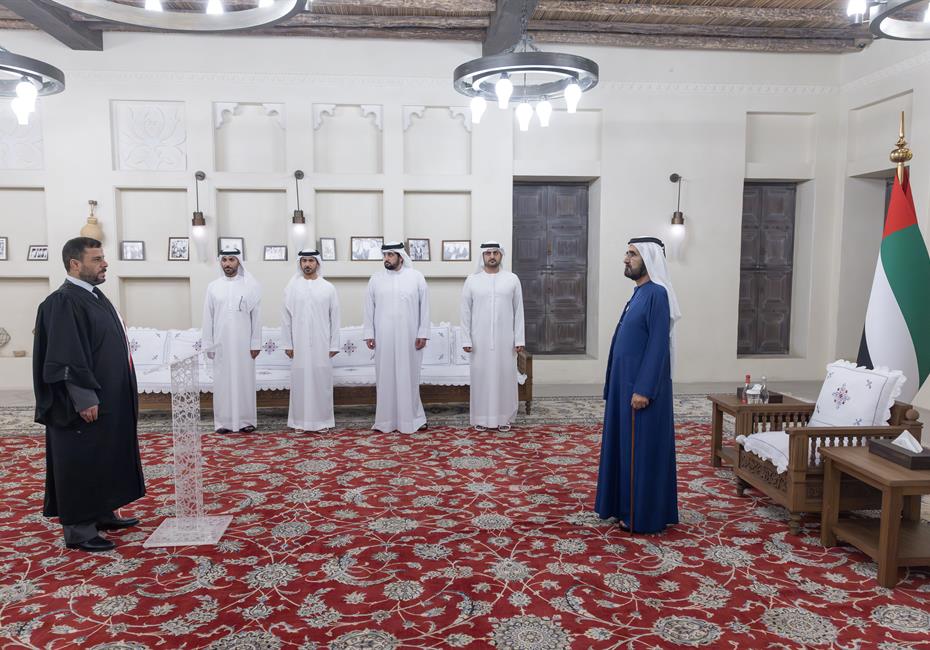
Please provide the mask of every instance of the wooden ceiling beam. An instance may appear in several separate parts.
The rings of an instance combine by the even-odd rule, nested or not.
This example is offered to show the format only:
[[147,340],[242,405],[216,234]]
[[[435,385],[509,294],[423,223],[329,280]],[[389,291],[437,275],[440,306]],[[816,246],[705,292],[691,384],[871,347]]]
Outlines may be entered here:
[[370,28],[380,29],[401,28],[467,29],[487,29],[490,20],[485,17],[418,16],[388,16],[320,14],[304,13],[295,15],[280,25],[284,27],[296,27],[300,26],[317,27]]
[[827,27],[771,27],[665,23],[661,24],[643,23],[631,23],[616,21],[578,21],[534,21],[529,24],[529,31],[534,32],[552,31],[629,34],[685,36],[724,36],[750,38],[797,38],[870,39],[867,26]]
[[559,12],[577,16],[582,13],[588,20],[600,20],[621,19],[626,17],[647,18],[669,18],[699,20],[705,21],[718,19],[740,21],[769,22],[813,22],[840,27],[849,24],[849,20],[844,11],[837,9],[818,9],[751,7],[727,7],[702,5],[622,4],[584,0],[540,0],[537,7],[537,12]]
[[21,17],[74,50],[103,51],[102,32],[94,31],[72,20],[70,13],[53,6],[45,4],[36,0],[0,0],[1,4],[14,12]]
[[496,10],[496,0],[314,0],[311,6],[311,11],[326,10],[328,14],[332,9],[345,9],[350,8],[356,12],[375,13],[379,10],[403,11],[427,15],[489,15]]
[[860,51],[869,45],[871,39],[801,38],[743,38],[728,36],[711,36],[599,33],[594,33],[559,31],[540,31],[533,34],[537,42],[595,45],[636,48],[657,48],[683,50],[720,50],[788,53],[839,53]]

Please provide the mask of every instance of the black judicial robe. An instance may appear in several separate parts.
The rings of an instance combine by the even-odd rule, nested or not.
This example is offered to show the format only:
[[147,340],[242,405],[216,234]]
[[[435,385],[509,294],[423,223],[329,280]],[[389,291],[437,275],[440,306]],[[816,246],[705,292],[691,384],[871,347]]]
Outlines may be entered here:
[[[92,521],[143,496],[145,492],[137,435],[138,397],[135,373],[129,362],[125,331],[113,306],[105,296],[96,297],[85,289],[67,281],[39,305],[35,329],[33,375],[36,404],[35,421],[46,425],[46,486],[43,514],[48,517],[58,516],[63,525]],[[99,418],[87,424],[74,409],[65,382],[95,391],[99,401]]]

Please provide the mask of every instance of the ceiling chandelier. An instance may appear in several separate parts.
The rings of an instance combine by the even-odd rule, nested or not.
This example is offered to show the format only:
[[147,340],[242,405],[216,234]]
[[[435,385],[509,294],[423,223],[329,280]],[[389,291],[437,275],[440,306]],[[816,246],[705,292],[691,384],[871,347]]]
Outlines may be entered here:
[[516,104],[515,114],[521,131],[527,131],[535,111],[541,127],[548,127],[553,108],[550,101],[564,98],[567,112],[575,113],[582,94],[598,84],[599,67],[593,60],[571,54],[540,51],[526,32],[528,19],[525,2],[521,19],[521,37],[517,44],[506,52],[471,60],[457,67],[454,72],[454,89],[472,100],[470,104],[472,123],[479,123],[489,101],[496,101],[500,109],[507,109],[512,102]]
[[109,0],[47,0],[52,4],[92,17],[107,21],[159,30],[187,32],[218,32],[248,29],[278,23],[305,9],[310,0],[256,0],[256,7],[227,12],[223,0],[208,0],[204,10],[181,10],[171,9],[169,0],[145,0],[144,6],[136,6]]
[[913,7],[925,3],[927,0],[887,0],[883,1],[867,0],[849,0],[847,8],[847,14],[855,25],[869,22],[869,31],[877,38],[887,38],[897,40],[930,40],[930,8],[923,14],[922,19],[913,20],[916,16],[909,10]]
[[16,54],[0,47],[0,97],[11,97],[10,106],[16,116],[19,125],[27,125],[31,114],[35,111],[37,97],[59,93],[65,89],[65,74],[57,68],[41,61]]

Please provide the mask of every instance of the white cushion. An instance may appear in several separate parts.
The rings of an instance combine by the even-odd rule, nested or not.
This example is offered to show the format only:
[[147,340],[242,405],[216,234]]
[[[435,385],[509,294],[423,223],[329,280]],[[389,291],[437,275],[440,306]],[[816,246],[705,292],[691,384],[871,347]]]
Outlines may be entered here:
[[362,367],[374,365],[374,351],[368,349],[363,337],[363,327],[358,326],[354,327],[344,327],[340,329],[340,338],[341,342],[340,353],[333,357],[333,366],[337,368],[344,367]]
[[753,453],[761,458],[773,462],[779,474],[785,472],[788,466],[789,435],[784,431],[769,431],[767,432],[755,433],[748,436],[740,435],[736,439],[746,450]]
[[462,326],[455,326],[453,329],[453,350],[452,355],[454,364],[468,366],[470,365],[470,359],[471,355],[463,350],[464,344],[464,332]]
[[263,327],[260,353],[256,359],[256,368],[280,369],[285,368],[290,368],[291,364],[291,359],[287,356],[281,343],[281,332],[280,327]]
[[168,341],[167,356],[168,363],[173,363],[188,358],[201,351],[202,347],[202,330],[198,328],[194,329],[182,330],[169,330],[167,334]]
[[840,360],[827,365],[827,374],[808,426],[817,427],[856,426],[881,426],[886,425],[896,398],[900,395],[905,378],[901,372],[880,368],[873,370],[857,366],[853,363]]
[[426,366],[437,365],[451,365],[451,335],[450,328],[446,325],[432,326],[430,336],[424,349],[422,365]]
[[147,328],[132,327],[127,329],[127,334],[134,365],[139,366],[157,366],[165,363],[166,337],[166,331]]

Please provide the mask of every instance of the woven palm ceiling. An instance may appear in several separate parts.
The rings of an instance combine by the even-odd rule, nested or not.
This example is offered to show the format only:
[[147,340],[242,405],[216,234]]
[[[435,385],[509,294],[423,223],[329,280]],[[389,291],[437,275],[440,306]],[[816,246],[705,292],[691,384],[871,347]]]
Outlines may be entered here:
[[[574,0],[529,0],[528,31],[538,43],[591,44],[610,46],[779,52],[838,53],[861,50],[872,41],[866,26],[851,26],[845,12],[845,0]],[[506,4],[511,20],[521,17],[524,0],[313,0],[308,9],[280,23],[241,33],[284,36],[461,40],[483,42]],[[98,43],[100,31],[142,31],[134,27],[105,22],[50,7],[41,0],[0,0],[0,29],[44,29],[64,41],[55,31],[69,28]],[[166,9],[203,11],[208,0],[162,1]],[[258,0],[223,0],[228,11],[255,7]],[[117,0],[122,3],[143,6],[145,0]]]

